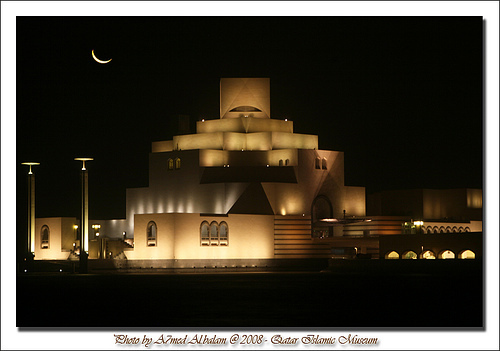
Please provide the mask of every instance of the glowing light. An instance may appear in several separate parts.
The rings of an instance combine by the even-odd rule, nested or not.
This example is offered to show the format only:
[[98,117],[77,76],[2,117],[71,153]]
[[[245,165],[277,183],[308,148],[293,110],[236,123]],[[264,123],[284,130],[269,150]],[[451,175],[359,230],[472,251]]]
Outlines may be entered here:
[[287,121],[287,118],[285,118],[285,121]]
[[102,64],[105,64],[111,61],[113,59],[106,60],[108,61],[101,60],[96,57],[94,53],[94,50],[92,50],[92,56],[95,61]]
[[202,119],[202,122],[205,122],[205,119]]
[[82,157],[84,158],[74,158],[74,160],[81,161],[83,162],[82,170],[86,170],[85,166],[85,162],[87,161],[91,161],[94,159],[92,158],[88,158]]
[[75,230],[78,229],[78,225],[74,225],[73,227]]
[[420,226],[424,224],[424,222],[422,221],[416,221],[415,220],[414,225],[418,226],[419,224]]
[[29,175],[33,174],[32,171],[32,166],[35,165],[40,165],[40,163],[32,162],[25,162],[21,164],[23,165],[27,165],[29,166],[29,170],[28,174],[31,174]]

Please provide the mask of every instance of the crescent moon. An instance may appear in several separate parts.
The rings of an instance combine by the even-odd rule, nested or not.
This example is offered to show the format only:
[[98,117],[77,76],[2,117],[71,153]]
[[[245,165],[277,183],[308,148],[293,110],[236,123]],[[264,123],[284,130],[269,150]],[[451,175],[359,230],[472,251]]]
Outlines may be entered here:
[[96,57],[94,53],[94,50],[92,50],[92,56],[95,61],[102,64],[105,64],[111,61],[113,59],[110,59],[106,61],[101,60]]

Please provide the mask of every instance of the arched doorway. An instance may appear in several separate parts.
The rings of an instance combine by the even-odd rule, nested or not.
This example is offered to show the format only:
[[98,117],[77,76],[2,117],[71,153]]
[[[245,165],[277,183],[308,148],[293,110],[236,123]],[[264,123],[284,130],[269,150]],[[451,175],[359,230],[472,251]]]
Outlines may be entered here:
[[333,219],[333,208],[331,202],[327,196],[323,195],[318,195],[313,201],[311,209],[311,219],[312,237],[320,238],[329,237],[333,236],[333,229],[332,224],[321,220],[326,219]]

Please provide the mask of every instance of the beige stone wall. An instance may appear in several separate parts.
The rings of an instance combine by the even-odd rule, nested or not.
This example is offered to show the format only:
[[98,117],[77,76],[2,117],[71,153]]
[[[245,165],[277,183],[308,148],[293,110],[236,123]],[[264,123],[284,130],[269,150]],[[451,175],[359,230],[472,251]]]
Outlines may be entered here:
[[269,78],[222,78],[220,82],[220,118],[229,118],[228,113],[234,108],[241,106],[252,106],[257,108],[262,111],[262,118],[270,118],[270,82]]
[[366,216],[365,207],[365,187],[361,187],[345,186],[345,203],[344,207],[346,211],[346,215],[353,216]]
[[171,141],[162,141],[152,142],[152,151],[153,153],[158,152],[164,152],[173,151],[173,140],[169,140]]
[[[174,242],[175,214],[136,214],[134,217],[134,250],[125,252],[128,259],[174,259]],[[147,246],[147,226],[150,221],[154,221],[157,226],[157,236],[156,247]]]
[[[63,228],[63,218],[59,217],[54,218],[37,218],[35,221],[35,260],[48,260],[52,259],[59,260],[68,258],[69,252],[64,252],[61,250],[62,246],[62,233],[67,232],[67,228]],[[41,230],[44,225],[49,226],[49,248],[45,249],[41,249]],[[64,221],[64,225],[68,225],[69,221]]]
[[[262,215],[201,216],[197,214],[144,214],[135,216],[134,221],[135,228],[134,251],[126,251],[127,259],[257,259],[274,258],[274,216]],[[220,224],[224,220],[228,225],[229,238],[227,246],[201,246],[200,229],[201,223],[205,220],[209,222],[215,221]],[[146,232],[147,224],[152,220],[156,222],[158,230],[157,247],[148,247],[146,241]]]

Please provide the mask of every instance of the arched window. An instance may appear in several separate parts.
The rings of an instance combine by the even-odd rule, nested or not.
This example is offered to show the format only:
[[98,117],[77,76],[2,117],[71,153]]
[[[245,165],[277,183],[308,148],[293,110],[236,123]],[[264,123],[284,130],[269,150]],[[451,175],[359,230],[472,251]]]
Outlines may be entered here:
[[446,228],[446,233],[451,233],[451,227],[449,226],[447,227]]
[[449,250],[443,250],[438,256],[439,259],[454,259],[455,257],[455,255],[453,251]]
[[425,251],[421,254],[421,258],[424,259],[436,259],[436,257],[433,251],[427,250]]
[[156,246],[157,244],[157,226],[155,222],[154,221],[150,221],[147,226],[147,246]]
[[289,164],[289,159],[286,159],[285,162],[285,166],[288,166]]
[[209,236],[210,230],[209,224],[207,221],[203,221],[200,227],[200,231],[201,243],[202,247],[204,245],[209,245],[210,243],[210,234]]
[[279,161],[279,165],[280,167],[283,166],[283,159],[280,159]]
[[456,226],[454,226],[452,230],[453,233],[457,233],[458,231]]
[[399,259],[399,255],[396,251],[392,251],[388,253],[385,256],[386,259]]
[[437,234],[438,232],[438,228],[436,225],[433,229],[433,233]]
[[440,233],[445,233],[445,228],[442,226],[441,225],[439,232]]
[[465,232],[470,232],[470,228],[469,227],[465,227]]
[[180,169],[181,167],[181,159],[177,157],[175,160],[175,169]]
[[322,169],[325,170],[327,169],[327,160],[328,159],[324,158],[322,160]]
[[402,256],[402,259],[417,259],[417,254],[413,251],[409,251],[405,252]]
[[464,229],[461,225],[458,230],[459,234],[460,233],[464,232]]
[[320,157],[317,157],[315,161],[315,169],[321,169],[321,161]]
[[49,227],[47,225],[43,225],[41,229],[41,248],[44,249],[49,249],[49,245],[50,235]]
[[213,221],[210,225],[210,245],[218,245],[218,234],[219,234],[217,222]]
[[473,251],[469,250],[465,250],[461,252],[458,257],[460,259],[475,259],[475,253]]
[[221,222],[219,226],[219,231],[220,245],[228,245],[228,226],[226,222]]
[[169,158],[168,161],[168,170],[173,170],[174,168],[174,163],[173,159]]

